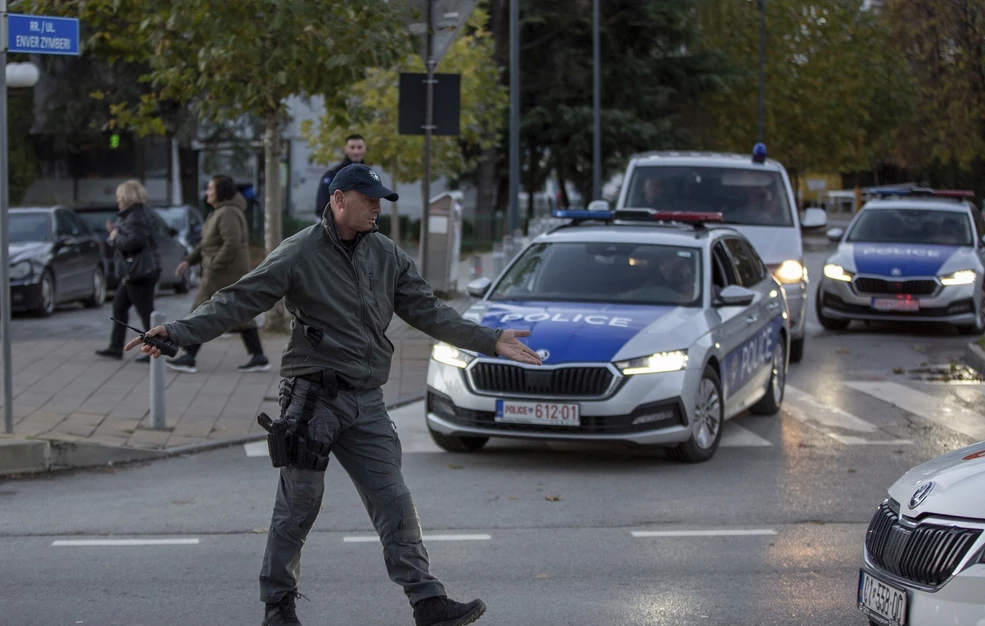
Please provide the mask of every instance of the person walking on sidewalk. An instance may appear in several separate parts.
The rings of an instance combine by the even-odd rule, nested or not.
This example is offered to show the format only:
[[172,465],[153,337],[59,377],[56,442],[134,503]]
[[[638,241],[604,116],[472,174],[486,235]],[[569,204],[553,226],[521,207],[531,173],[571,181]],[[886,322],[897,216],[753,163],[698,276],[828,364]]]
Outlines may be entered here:
[[[128,324],[130,306],[136,308],[145,329],[149,328],[151,315],[154,309],[154,298],[157,282],[161,274],[161,266],[153,219],[146,207],[147,191],[139,181],[132,179],[120,184],[115,191],[119,213],[115,221],[107,219],[108,243],[114,250],[114,271],[118,281],[112,304],[113,318]],[[111,336],[108,348],[95,351],[98,356],[122,360],[126,327],[114,322],[111,329]],[[137,362],[149,362],[149,357],[138,357]]]
[[[541,365],[539,356],[519,340],[531,331],[487,328],[466,319],[436,297],[407,254],[376,228],[381,198],[396,202],[398,195],[382,185],[378,174],[366,165],[354,164],[342,169],[332,182],[330,208],[320,222],[285,240],[259,267],[232,286],[220,291],[188,317],[153,328],[146,334],[171,338],[180,345],[204,342],[272,307],[282,297],[293,318],[291,336],[282,356],[281,413],[286,420],[305,426],[308,438],[326,451],[310,463],[294,462],[282,468],[259,581],[266,626],[300,626],[296,613],[302,547],[321,509],[328,458],[333,455],[352,479],[383,544],[384,560],[390,579],[403,587],[418,626],[459,626],[475,622],[486,610],[481,599],[462,604],[448,599],[444,585],[432,574],[417,512],[401,471],[401,447],[396,429],[387,412],[381,387],[387,382],[394,348],[384,334],[393,314],[440,341],[482,354],[502,356],[524,364]],[[146,344],[140,350],[159,358],[160,351]],[[139,337],[127,345],[129,351],[142,343]]]
[[366,150],[366,145],[363,137],[357,133],[347,136],[343,148],[344,158],[341,163],[329,169],[320,180],[316,198],[315,216],[320,220],[328,205],[331,193],[330,186],[333,179],[342,169],[354,163],[363,163]]
[[[211,177],[207,187],[206,200],[214,209],[204,224],[200,244],[176,267],[175,274],[179,277],[193,265],[202,263],[202,278],[192,307],[193,311],[223,288],[231,285],[248,273],[251,268],[247,226],[245,215],[246,201],[238,191],[232,178],[224,174]],[[240,334],[251,360],[237,368],[242,372],[264,372],[270,370],[270,363],[264,353],[256,322],[251,318],[231,329]],[[196,358],[202,343],[193,343],[184,347],[185,354],[165,362],[169,369],[187,373],[197,373]]]

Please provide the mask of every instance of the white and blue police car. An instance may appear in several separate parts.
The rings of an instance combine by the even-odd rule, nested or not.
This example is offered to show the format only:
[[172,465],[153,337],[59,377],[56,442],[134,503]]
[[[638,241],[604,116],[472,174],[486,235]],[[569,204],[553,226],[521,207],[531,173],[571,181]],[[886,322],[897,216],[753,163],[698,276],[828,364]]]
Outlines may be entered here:
[[525,342],[542,357],[542,366],[521,365],[490,355],[470,353],[441,343],[434,344],[427,377],[426,423],[434,441],[448,451],[471,452],[481,449],[491,437],[592,442],[609,442],[666,447],[679,461],[698,462],[711,458],[719,445],[724,421],[748,409],[764,414],[776,414],[783,399],[791,329],[784,291],[745,236],[719,225],[721,214],[670,212],[636,209],[620,211],[554,211],[554,216],[573,221],[531,241],[494,281],[481,277],[468,284],[470,294],[479,298],[464,316],[486,326],[531,330]]
[[973,197],[973,192],[919,188],[899,189],[870,189],[873,199],[865,203],[846,229],[832,228],[827,236],[840,244],[825,262],[816,297],[816,311],[820,324],[829,330],[844,330],[852,320],[943,322],[953,324],[963,333],[977,335],[985,332],[985,303],[983,299],[983,276],[985,272],[985,219],[977,208],[965,199]]

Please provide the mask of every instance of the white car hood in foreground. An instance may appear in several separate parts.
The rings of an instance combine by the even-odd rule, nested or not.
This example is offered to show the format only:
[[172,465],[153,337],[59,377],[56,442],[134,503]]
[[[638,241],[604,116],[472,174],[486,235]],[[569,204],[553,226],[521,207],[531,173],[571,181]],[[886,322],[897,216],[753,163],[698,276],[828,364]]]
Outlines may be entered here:
[[[889,490],[890,496],[899,503],[901,513],[907,517],[914,518],[927,513],[968,518],[985,521],[985,441],[944,455],[913,468],[896,481]],[[913,507],[914,495],[930,489],[921,501]],[[932,482],[932,487],[925,486]]]

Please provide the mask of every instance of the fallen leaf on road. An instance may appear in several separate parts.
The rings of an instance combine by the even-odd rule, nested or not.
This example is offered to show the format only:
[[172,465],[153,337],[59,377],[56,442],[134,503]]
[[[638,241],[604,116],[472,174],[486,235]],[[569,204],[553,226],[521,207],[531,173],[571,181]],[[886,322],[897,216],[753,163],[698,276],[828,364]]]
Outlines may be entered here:
[[544,580],[552,578],[552,575],[548,574],[537,574],[534,579],[543,580]]
[[905,373],[905,369],[900,367],[894,367],[892,371],[893,371],[894,374],[903,374]]
[[448,464],[448,468],[454,470],[463,469],[463,466],[454,464]]
[[856,469],[852,468],[848,468],[847,472],[850,473],[856,473]]
[[914,350],[920,352],[926,352],[926,347],[922,345],[916,344],[912,346]]
[[842,347],[843,348],[838,348],[836,352],[842,354],[848,354],[849,352],[850,351],[846,348]]
[[516,496],[509,496],[508,499],[514,501],[518,499]]
[[562,499],[561,497],[557,496],[547,496],[546,495],[545,500],[550,501],[561,501]]
[[258,534],[264,534],[268,532],[268,528],[255,528],[254,530],[253,528],[253,533]]

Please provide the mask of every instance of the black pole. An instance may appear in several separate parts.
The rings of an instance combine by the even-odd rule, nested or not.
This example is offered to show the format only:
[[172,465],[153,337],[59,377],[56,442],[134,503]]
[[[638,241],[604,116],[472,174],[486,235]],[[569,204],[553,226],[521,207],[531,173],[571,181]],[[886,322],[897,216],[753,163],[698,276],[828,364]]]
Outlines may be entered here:
[[510,237],[519,229],[519,212],[520,154],[519,111],[520,105],[519,82],[519,33],[518,28],[519,0],[510,0],[510,106],[509,151],[509,179]]
[[429,208],[431,173],[431,150],[433,123],[434,75],[435,66],[432,49],[433,45],[433,0],[427,0],[426,61],[426,96],[424,156],[424,166],[421,233],[420,240],[420,275],[428,281]]
[[592,200],[597,200],[601,198],[601,130],[600,107],[600,36],[599,32],[600,12],[600,0],[593,0],[593,183]]
[[760,15],[760,44],[759,67],[759,87],[758,110],[758,128],[757,139],[761,144],[764,140],[764,108],[765,86],[765,65],[766,43],[766,31],[765,8],[766,0],[758,0]]

